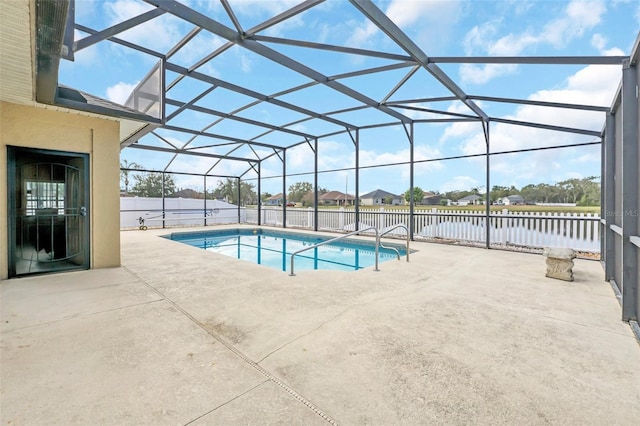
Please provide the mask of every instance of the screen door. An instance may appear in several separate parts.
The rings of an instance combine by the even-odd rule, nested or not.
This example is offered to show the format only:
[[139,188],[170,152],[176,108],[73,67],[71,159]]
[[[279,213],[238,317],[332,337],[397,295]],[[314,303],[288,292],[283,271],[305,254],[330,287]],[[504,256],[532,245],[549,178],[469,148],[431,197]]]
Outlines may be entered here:
[[78,269],[88,269],[90,265],[89,257],[88,174],[88,155],[55,151],[8,147],[8,152],[9,256],[9,277],[33,274],[56,272]]

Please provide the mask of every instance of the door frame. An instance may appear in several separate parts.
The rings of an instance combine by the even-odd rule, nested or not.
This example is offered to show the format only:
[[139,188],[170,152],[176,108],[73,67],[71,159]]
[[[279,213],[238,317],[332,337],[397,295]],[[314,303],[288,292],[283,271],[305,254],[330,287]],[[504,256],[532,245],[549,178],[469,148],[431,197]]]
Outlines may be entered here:
[[[7,145],[7,234],[8,278],[20,277],[41,274],[64,272],[75,270],[85,270],[91,268],[91,248],[90,219],[91,215],[90,180],[90,155],[86,153],[75,152]],[[78,159],[82,160],[83,167],[81,179],[83,184],[83,193],[86,215],[82,221],[81,230],[83,237],[81,241],[84,260],[83,264],[58,270],[16,274],[16,248],[17,240],[16,229],[17,223],[16,216],[17,212],[16,185],[17,160],[19,156],[25,154],[34,154],[46,156],[65,157],[69,159]]]

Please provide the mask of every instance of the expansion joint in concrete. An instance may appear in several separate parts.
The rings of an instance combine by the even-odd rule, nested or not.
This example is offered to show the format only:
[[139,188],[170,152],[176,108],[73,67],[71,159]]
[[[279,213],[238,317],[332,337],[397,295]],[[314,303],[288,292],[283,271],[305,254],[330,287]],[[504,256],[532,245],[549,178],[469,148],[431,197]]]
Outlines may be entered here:
[[124,267],[130,273],[138,279],[142,283],[152,291],[159,295],[163,299],[213,338],[243,361],[252,367],[274,383],[280,387],[293,397],[326,421],[334,426],[338,426],[337,422],[306,398],[290,387],[275,376],[256,363],[232,345],[210,330],[200,321],[160,291],[148,283],[141,277],[134,272]]
[[264,380],[264,381],[241,393],[228,400],[223,403],[191,420],[184,424],[184,426],[187,426],[200,419],[227,405],[232,402],[241,397],[249,393],[258,388],[266,383],[270,382],[270,380]]

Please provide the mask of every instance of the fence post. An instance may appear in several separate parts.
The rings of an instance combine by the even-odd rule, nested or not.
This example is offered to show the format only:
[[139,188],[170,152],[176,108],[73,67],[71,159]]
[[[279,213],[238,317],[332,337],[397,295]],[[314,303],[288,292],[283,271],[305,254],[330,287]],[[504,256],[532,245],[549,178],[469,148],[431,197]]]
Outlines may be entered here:
[[380,213],[378,216],[378,229],[382,230],[384,227],[385,221],[385,217],[384,213],[385,211],[384,207],[380,207]]
[[[506,221],[504,217],[501,218],[501,241],[505,246],[508,244],[509,234],[509,219],[507,216]],[[509,215],[509,210],[507,209],[502,209],[502,215]],[[506,222],[506,226],[504,226],[505,224]]]
[[432,227],[431,228],[431,237],[435,239],[438,235],[438,219],[437,212],[438,214],[438,209],[434,207],[434,208],[431,209],[432,214],[433,214],[430,218]]
[[345,211],[344,207],[341,207],[339,210],[339,226],[340,230],[344,230],[345,220]]

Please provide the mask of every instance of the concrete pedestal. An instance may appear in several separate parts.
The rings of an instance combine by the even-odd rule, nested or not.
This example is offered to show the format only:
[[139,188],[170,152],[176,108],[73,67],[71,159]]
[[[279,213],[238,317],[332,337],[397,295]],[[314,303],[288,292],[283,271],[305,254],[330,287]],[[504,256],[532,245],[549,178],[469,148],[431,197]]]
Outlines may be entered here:
[[572,269],[574,265],[573,259],[576,257],[575,251],[571,249],[561,248],[545,248],[543,254],[547,258],[546,263],[547,267],[546,276],[552,278],[568,281],[573,281],[573,273]]

